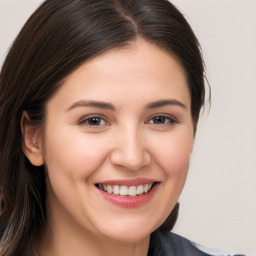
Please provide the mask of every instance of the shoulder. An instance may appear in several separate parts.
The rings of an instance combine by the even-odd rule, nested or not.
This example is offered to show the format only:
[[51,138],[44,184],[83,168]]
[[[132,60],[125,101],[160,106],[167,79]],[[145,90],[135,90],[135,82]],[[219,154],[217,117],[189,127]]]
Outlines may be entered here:
[[240,254],[231,254],[231,253],[213,249],[203,246],[202,246],[187,239],[174,233],[166,231],[162,229],[157,229],[151,236],[149,254],[149,256],[161,255],[162,256],[219,256],[245,256]]
[[236,254],[232,253],[229,251],[220,250],[208,247],[198,244],[194,242],[191,242],[197,249],[201,251],[206,253],[207,255],[216,256],[246,256],[241,254]]

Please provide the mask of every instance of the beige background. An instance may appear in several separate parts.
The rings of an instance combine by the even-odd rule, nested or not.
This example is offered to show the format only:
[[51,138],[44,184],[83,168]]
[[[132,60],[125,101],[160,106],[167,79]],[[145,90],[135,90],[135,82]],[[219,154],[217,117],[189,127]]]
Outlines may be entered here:
[[[212,88],[212,105],[209,115],[206,111],[200,122],[194,150],[191,160],[191,166],[187,183],[180,200],[181,206],[179,219],[174,231],[195,241],[208,246],[220,248],[230,248],[234,251],[244,253],[251,256],[256,256],[256,0],[174,0],[173,3],[183,11],[200,40],[204,52],[208,78]],[[0,63],[2,63],[7,50],[15,36],[28,17],[42,0],[0,0]]]

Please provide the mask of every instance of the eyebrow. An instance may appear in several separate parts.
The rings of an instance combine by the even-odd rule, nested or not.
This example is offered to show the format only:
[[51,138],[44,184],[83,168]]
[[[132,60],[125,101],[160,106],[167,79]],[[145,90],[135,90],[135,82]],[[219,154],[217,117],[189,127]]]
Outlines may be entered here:
[[162,99],[164,100],[160,100],[155,102],[149,103],[146,107],[147,109],[151,109],[165,106],[169,105],[174,106],[178,106],[184,109],[187,109],[187,106],[181,102],[177,100],[173,99]]
[[[93,101],[81,100],[76,102],[72,105],[72,106],[67,109],[66,112],[78,107],[93,107],[115,111],[116,109],[113,104],[105,102],[97,101]],[[169,105],[173,106],[177,106],[187,109],[187,108],[184,104],[177,100],[173,99],[163,99],[165,100],[160,100],[150,103],[146,105],[146,109],[152,109]]]
[[107,109],[115,111],[115,106],[114,108],[113,104],[105,102],[97,101],[91,101],[81,100],[77,102],[76,102],[70,107],[66,110],[69,111],[75,108],[80,107],[94,107],[103,109]]

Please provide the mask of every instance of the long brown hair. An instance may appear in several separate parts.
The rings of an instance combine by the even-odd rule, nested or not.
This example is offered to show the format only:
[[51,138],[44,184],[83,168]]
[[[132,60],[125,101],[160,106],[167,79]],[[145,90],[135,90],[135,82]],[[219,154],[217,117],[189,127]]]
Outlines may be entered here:
[[[50,97],[58,90],[64,78],[86,61],[112,48],[124,46],[140,37],[158,46],[176,56],[182,65],[186,74],[191,98],[191,113],[193,118],[195,131],[201,107],[204,102],[205,93],[204,80],[204,66],[198,41],[191,28],[181,13],[168,0],[45,0],[28,20],[15,40],[3,65],[0,77],[0,193],[2,200],[2,208],[0,226],[0,255],[5,256],[36,255],[36,239],[46,222],[46,210],[45,205],[46,191],[44,166],[38,167],[31,165],[22,151],[22,135],[20,129],[22,111],[26,111],[33,122],[38,125],[43,125],[45,113],[45,106]],[[163,226],[167,229],[171,230],[178,216],[178,203]]]

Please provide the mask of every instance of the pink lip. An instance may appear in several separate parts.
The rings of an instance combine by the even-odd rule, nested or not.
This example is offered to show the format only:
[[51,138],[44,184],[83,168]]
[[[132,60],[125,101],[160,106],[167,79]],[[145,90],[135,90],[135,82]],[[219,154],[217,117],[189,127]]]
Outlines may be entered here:
[[101,184],[118,185],[131,186],[135,186],[147,184],[158,182],[155,180],[144,178],[135,178],[137,179],[123,180],[109,180],[101,182],[100,182]]
[[[151,190],[148,192],[147,193],[136,196],[122,196],[118,195],[110,194],[98,188],[97,188],[99,192],[103,198],[111,203],[120,207],[129,208],[134,208],[142,206],[148,203],[151,199],[155,193],[158,188],[160,184],[161,183],[155,183]],[[121,184],[116,182],[112,184]]]

